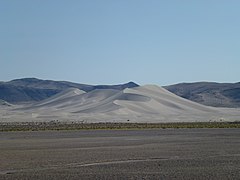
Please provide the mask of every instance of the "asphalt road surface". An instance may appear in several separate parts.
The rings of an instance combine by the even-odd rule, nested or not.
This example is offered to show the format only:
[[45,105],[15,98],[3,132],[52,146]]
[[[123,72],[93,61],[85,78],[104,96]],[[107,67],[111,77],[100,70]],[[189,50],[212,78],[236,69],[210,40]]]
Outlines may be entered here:
[[98,130],[64,131],[21,132],[0,132],[0,179],[54,179],[58,180],[63,179],[139,179],[240,179],[240,129],[157,129],[153,130]]

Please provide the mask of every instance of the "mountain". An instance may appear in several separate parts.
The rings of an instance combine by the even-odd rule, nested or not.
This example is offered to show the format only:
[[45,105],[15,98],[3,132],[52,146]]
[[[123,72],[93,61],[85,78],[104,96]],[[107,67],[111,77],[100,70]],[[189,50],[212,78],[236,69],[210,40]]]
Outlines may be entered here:
[[232,108],[236,107],[240,107],[240,83],[223,83],[203,82],[199,82],[195,83],[184,83],[167,86],[163,87],[165,88],[171,92],[177,95],[195,102],[200,103],[204,105],[218,107],[228,107]]
[[27,102],[38,101],[43,100],[63,91],[69,88],[76,88],[82,90],[86,92],[89,92],[96,89],[111,89],[122,90],[126,88],[130,88],[139,86],[135,82],[130,82],[125,84],[115,85],[91,85],[81,84],[64,81],[60,81],[44,80],[33,78],[24,78],[22,79],[18,79],[7,82],[0,82],[0,99],[12,103],[18,103]]
[[97,89],[87,92],[80,90],[77,88],[69,88],[55,95],[41,101],[34,102],[31,104],[15,105],[10,109],[0,110],[1,119],[8,122],[13,121],[50,121],[54,120],[63,121],[78,121],[86,123],[103,122],[140,122],[144,123],[149,122],[188,122],[199,121],[203,122],[210,121],[233,121],[240,118],[240,111],[237,109],[208,107],[180,97],[172,93],[161,87],[153,85],[146,85],[132,88],[127,88],[123,90],[111,89]]

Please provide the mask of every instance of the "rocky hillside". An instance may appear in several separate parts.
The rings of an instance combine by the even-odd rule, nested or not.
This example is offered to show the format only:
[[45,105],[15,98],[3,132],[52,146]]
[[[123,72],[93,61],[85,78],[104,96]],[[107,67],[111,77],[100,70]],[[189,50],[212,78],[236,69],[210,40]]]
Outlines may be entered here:
[[177,95],[195,102],[210,106],[219,107],[240,107],[240,83],[223,83],[203,82],[199,82],[195,83],[184,83],[167,86],[163,87],[165,88],[173,93]]

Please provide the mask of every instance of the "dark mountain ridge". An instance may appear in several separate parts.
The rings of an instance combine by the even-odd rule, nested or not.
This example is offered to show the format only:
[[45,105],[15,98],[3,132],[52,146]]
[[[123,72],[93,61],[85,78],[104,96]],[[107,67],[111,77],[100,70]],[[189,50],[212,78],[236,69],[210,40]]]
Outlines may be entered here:
[[194,83],[182,83],[163,87],[165,88],[171,92],[177,95],[182,97],[205,105],[217,107],[232,107],[230,108],[240,107],[240,83],[225,83],[205,82],[198,82]]

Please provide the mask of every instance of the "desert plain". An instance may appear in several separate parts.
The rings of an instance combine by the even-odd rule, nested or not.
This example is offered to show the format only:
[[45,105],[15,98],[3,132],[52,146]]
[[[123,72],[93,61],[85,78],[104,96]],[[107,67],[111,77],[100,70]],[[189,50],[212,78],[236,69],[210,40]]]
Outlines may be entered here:
[[[148,85],[129,89],[119,90],[96,90],[88,92],[73,88],[67,90],[42,101],[32,103],[15,105],[1,105],[0,114],[0,123],[1,127],[0,138],[0,179],[110,179],[228,179],[239,179],[240,175],[240,128],[230,128],[234,122],[234,127],[239,127],[240,112],[238,108],[218,108],[206,106],[181,98],[160,87],[152,85]],[[213,123],[220,123],[221,127],[227,126],[229,128],[196,128],[192,129],[186,128],[181,129],[165,127],[149,129],[149,125],[159,123]],[[98,123],[102,125],[112,123],[117,125],[122,124],[144,125],[148,128],[118,128],[114,130],[101,128],[97,130],[80,128],[71,128],[73,126],[93,125]],[[60,127],[65,124],[70,128],[54,128],[55,125]],[[30,124],[38,128],[24,128]],[[50,124],[50,128],[43,127]],[[20,125],[20,129],[15,127]]]
[[70,131],[52,131],[0,132],[0,179],[87,179],[217,179],[239,179],[240,175],[240,133],[239,129],[146,129],[142,130],[92,130]]

